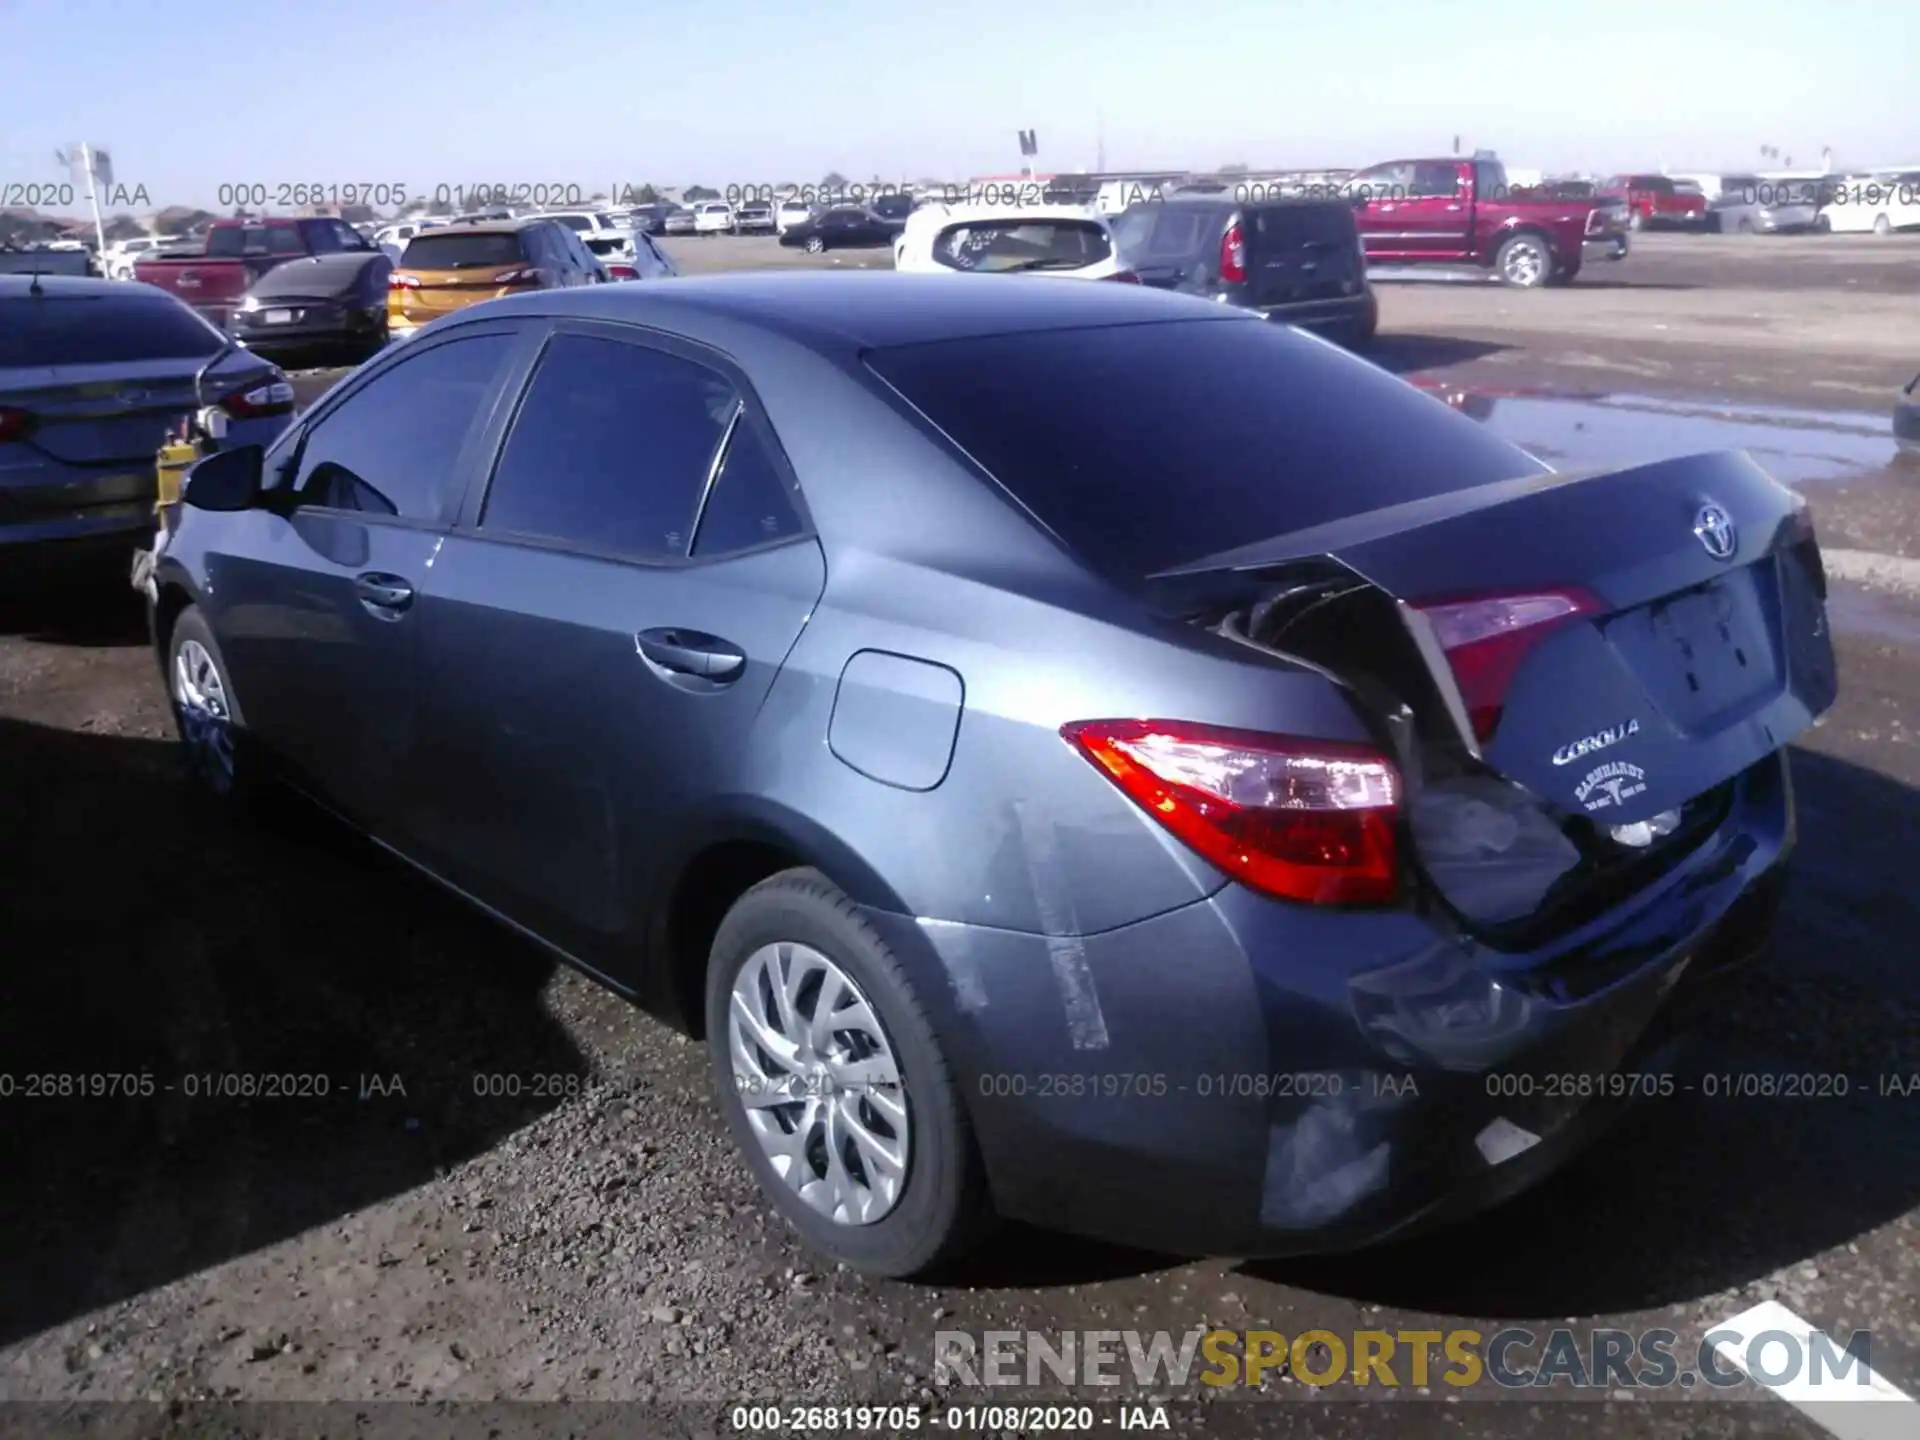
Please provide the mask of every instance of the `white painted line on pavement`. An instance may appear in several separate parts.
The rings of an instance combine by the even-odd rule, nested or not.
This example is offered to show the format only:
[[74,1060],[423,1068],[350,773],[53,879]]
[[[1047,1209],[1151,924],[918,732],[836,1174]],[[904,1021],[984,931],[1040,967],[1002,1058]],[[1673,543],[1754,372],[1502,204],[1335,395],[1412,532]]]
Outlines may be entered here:
[[1920,594],[1920,561],[1868,551],[1822,548],[1822,559],[1828,574],[1832,578],[1872,587],[1876,586]]
[[1778,1398],[1794,1406],[1840,1440],[1912,1440],[1920,1435],[1920,1404],[1873,1371],[1863,1358],[1847,1362],[1841,1343],[1775,1301],[1765,1301],[1713,1327],[1715,1354]]

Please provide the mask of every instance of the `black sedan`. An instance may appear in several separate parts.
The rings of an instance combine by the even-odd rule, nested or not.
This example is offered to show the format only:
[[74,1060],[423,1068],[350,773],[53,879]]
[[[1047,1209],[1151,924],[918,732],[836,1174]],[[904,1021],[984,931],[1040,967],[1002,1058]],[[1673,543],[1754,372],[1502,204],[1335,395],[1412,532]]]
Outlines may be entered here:
[[289,261],[266,272],[254,283],[232,321],[233,334],[251,350],[268,356],[346,354],[356,362],[380,350],[387,342],[387,292],[394,261],[383,251],[326,254]]
[[830,208],[816,213],[805,221],[796,222],[780,235],[781,246],[802,248],[811,253],[820,253],[832,248],[870,248],[890,246],[902,227],[863,207],[847,206]]

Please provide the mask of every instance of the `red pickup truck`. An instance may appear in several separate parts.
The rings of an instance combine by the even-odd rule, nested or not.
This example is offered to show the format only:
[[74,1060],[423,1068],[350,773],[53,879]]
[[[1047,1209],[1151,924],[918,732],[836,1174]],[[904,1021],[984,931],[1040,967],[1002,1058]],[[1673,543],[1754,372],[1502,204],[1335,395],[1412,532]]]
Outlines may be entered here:
[[1640,230],[1656,223],[1704,229],[1708,221],[1709,209],[1704,193],[1696,186],[1681,184],[1664,175],[1643,173],[1616,176],[1605,183],[1603,189],[1625,200],[1631,229]]
[[1369,266],[1438,265],[1487,269],[1506,284],[1527,288],[1572,281],[1587,259],[1617,260],[1627,255],[1629,243],[1618,208],[1591,198],[1557,198],[1541,193],[1514,190],[1498,160],[1449,158],[1390,161],[1356,173],[1341,182],[1354,207]]
[[308,256],[375,248],[347,223],[330,217],[270,218],[215,221],[208,229],[203,253],[190,256],[137,260],[134,266],[134,280],[167,290],[224,330],[256,278],[285,261]]

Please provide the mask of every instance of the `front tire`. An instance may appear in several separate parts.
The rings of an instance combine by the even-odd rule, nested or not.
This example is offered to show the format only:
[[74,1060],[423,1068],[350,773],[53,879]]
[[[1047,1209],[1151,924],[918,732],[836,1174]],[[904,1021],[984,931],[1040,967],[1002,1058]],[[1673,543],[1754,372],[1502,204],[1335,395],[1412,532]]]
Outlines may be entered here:
[[226,664],[206,618],[197,606],[189,606],[177,617],[168,642],[166,677],[188,781],[198,796],[237,818],[258,812],[269,785],[244,737],[244,718]]
[[809,1244],[838,1263],[874,1276],[901,1278],[944,1269],[971,1248],[991,1226],[992,1211],[965,1104],[915,989],[896,957],[844,894],[814,869],[782,871],[748,890],[730,910],[715,936],[707,971],[706,1029],[715,1082],[730,1130],[764,1192],[782,1216]]

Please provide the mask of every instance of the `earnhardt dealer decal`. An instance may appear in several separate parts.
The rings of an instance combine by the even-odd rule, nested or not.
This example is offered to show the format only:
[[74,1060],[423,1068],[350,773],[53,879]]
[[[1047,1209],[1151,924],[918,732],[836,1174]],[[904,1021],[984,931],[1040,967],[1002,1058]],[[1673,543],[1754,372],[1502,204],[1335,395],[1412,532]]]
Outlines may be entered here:
[[1624,762],[1612,762],[1598,767],[1587,774],[1575,791],[1575,798],[1590,812],[1622,805],[1645,790],[1645,773],[1640,767]]

